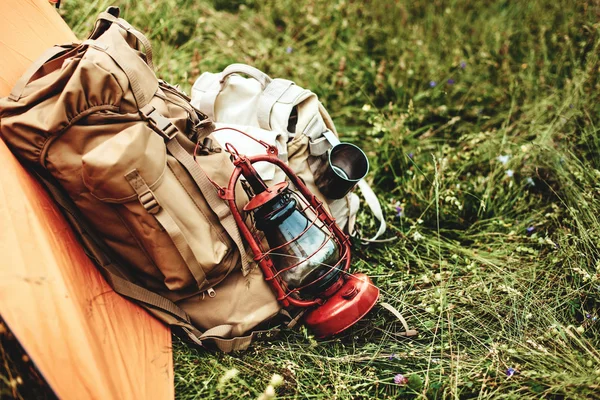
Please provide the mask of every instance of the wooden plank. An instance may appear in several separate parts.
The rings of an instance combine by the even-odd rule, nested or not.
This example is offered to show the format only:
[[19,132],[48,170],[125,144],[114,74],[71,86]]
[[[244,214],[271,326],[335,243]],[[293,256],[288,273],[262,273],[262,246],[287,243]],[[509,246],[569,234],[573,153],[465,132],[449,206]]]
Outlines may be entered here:
[[[0,255],[0,313],[56,394],[62,399],[121,399],[174,398],[173,367],[170,330],[142,309],[113,292],[85,254],[68,224],[41,186],[22,167],[0,140]],[[44,0],[1,0],[0,8],[0,96],[6,96],[14,83],[32,61],[53,44],[72,41],[76,38],[53,8]]]

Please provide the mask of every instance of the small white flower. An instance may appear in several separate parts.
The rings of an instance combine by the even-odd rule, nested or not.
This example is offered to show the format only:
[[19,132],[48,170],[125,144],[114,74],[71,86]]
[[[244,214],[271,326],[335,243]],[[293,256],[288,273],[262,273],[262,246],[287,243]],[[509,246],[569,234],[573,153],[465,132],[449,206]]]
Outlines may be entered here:
[[278,374],[273,374],[273,376],[271,378],[270,385],[274,386],[272,387],[277,387],[281,385],[282,384],[284,380],[283,376],[282,376]]
[[222,390],[227,383],[237,376],[239,374],[239,370],[235,369],[237,368],[233,368],[228,370],[219,378],[217,388],[218,390]]
[[535,182],[534,182],[533,178],[529,177],[526,178],[526,183],[530,186],[535,186]]
[[425,237],[422,235],[417,231],[415,231],[412,236],[413,240],[415,241],[419,241],[423,239]]
[[275,391],[273,386],[270,385],[269,384],[265,390],[264,394],[269,398],[271,398],[275,397]]
[[238,375],[240,371],[235,368],[233,368],[228,370],[227,370],[223,376],[222,375],[222,380],[224,381],[228,381],[232,379]]
[[503,164],[504,165],[506,165],[508,162],[510,158],[510,155],[501,155],[497,157],[497,160]]
[[506,175],[509,177],[513,177],[514,173],[515,172],[511,169],[509,169],[506,171]]

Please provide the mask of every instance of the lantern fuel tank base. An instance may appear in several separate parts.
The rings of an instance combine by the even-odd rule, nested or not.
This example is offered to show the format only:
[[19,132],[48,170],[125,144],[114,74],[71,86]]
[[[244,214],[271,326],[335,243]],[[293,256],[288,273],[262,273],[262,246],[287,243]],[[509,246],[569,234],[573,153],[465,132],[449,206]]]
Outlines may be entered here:
[[353,325],[365,316],[375,305],[379,296],[379,289],[373,284],[368,276],[361,273],[346,276],[342,287],[322,305],[307,312],[304,320],[306,324],[314,333],[317,338],[325,338],[341,332]]

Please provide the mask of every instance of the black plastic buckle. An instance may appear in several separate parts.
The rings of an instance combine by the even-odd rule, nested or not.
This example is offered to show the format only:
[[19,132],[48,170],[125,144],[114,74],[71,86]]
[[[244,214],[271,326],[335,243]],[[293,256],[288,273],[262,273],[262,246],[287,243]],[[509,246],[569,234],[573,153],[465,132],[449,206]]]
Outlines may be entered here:
[[177,134],[179,132],[177,128],[169,119],[165,117],[157,111],[153,106],[147,105],[140,110],[140,113],[144,119],[148,122],[150,127],[168,141],[172,140]]

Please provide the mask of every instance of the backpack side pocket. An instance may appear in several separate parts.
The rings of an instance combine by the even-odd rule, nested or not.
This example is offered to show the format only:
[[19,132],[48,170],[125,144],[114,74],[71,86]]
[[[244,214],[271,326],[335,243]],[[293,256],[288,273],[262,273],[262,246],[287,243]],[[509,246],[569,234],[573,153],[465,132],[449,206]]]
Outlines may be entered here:
[[212,214],[209,207],[198,207],[191,196],[204,200],[196,185],[184,186],[169,164],[177,161],[169,160],[163,139],[142,122],[129,127],[82,156],[82,176],[84,184],[93,196],[102,202],[112,204],[117,210],[127,227],[138,240],[139,245],[148,253],[164,277],[164,283],[169,290],[180,290],[196,284],[199,291],[206,290],[220,281],[237,265],[239,258],[216,216]]

